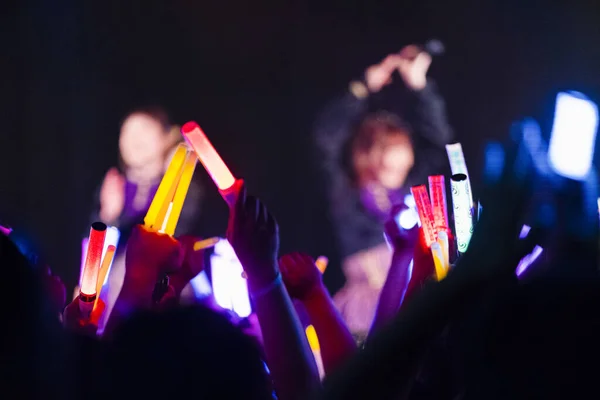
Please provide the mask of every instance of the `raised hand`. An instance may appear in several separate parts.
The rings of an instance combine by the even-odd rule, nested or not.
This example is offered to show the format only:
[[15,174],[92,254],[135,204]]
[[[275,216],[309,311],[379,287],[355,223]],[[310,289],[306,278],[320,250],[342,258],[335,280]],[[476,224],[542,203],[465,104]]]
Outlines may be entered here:
[[419,229],[416,223],[411,229],[404,229],[399,221],[400,218],[403,218],[403,213],[409,213],[413,212],[405,205],[403,204],[394,207],[391,214],[391,218],[385,223],[385,231],[386,237],[391,245],[393,246],[395,252],[402,252],[408,250],[410,253],[415,247],[419,238]]
[[279,265],[284,283],[291,297],[304,302],[314,294],[320,291],[326,290],[322,282],[322,275],[316,265],[314,260],[308,255],[296,252],[282,256],[279,261]]
[[100,190],[100,219],[105,223],[110,224],[116,220],[120,216],[124,206],[125,200],[125,179],[116,168],[111,168],[106,174]]
[[525,212],[531,199],[534,173],[533,163],[522,139],[522,131],[518,131],[513,141],[503,146],[498,143],[491,143],[486,147],[484,174],[484,188],[482,200],[485,210],[477,224],[467,252],[454,268],[457,275],[484,282],[505,274],[514,273],[520,259],[531,251],[535,245],[535,235],[530,235],[524,240],[519,239]]
[[66,328],[76,333],[92,337],[96,336],[99,321],[105,309],[105,305],[102,300],[98,299],[92,311],[91,315],[87,316],[81,312],[79,302],[79,297],[77,297],[64,309],[63,316],[63,323]]
[[427,82],[426,76],[432,61],[431,57],[428,53],[424,52],[417,46],[413,45],[405,46],[400,52],[397,67],[400,75],[408,88],[414,90],[421,90],[426,86]]
[[392,82],[392,74],[397,67],[401,57],[397,54],[389,54],[384,60],[377,64],[371,66],[366,69],[364,75],[366,84],[370,92],[373,93],[379,92],[382,88]]
[[227,238],[232,246],[246,273],[251,290],[264,288],[276,279],[279,273],[277,263],[277,258],[279,247],[279,239],[278,226],[274,218],[268,211],[263,203],[253,196],[248,196],[243,181],[237,181],[236,186],[237,199],[234,206],[230,211],[230,217],[228,227]]
[[166,273],[179,268],[182,264],[184,253],[182,246],[173,238],[167,235],[150,231],[141,225],[138,225],[133,228],[131,236],[128,242],[126,256],[126,268],[124,282],[124,287],[142,290],[146,293],[149,288],[151,292],[159,278]]
[[204,270],[205,266],[204,257],[205,253],[204,250],[200,250],[194,251],[194,244],[201,239],[191,236],[183,236],[178,238],[178,240],[182,247],[184,255],[181,267],[176,271],[168,275],[170,279],[169,283],[173,288],[177,296],[179,296],[186,285],[195,277]]

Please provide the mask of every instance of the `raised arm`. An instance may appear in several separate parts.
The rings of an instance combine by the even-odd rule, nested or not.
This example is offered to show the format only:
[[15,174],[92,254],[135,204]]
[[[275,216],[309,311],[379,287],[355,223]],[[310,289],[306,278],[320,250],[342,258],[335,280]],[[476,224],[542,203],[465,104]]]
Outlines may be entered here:
[[237,201],[231,211],[227,236],[247,275],[249,288],[262,332],[267,360],[274,382],[278,398],[284,400],[304,399],[321,386],[316,365],[307,340],[290,298],[282,282],[277,261],[279,237],[277,224],[272,216],[258,199],[247,195],[243,183],[239,182],[237,188]]
[[318,338],[324,367],[326,374],[330,374],[356,352],[356,345],[353,337],[333,303],[331,298],[322,281],[321,273],[316,266],[314,260],[306,254],[292,253],[280,258],[280,267],[285,286],[292,297],[302,302],[308,314],[311,323],[314,327]]

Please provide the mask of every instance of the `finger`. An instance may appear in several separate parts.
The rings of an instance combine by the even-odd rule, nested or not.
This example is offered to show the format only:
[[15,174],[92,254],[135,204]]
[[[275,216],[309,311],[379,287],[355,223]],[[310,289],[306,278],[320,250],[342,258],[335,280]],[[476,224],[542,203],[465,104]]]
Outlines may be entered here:
[[257,198],[253,196],[247,196],[246,203],[244,209],[245,216],[246,222],[252,224],[256,224],[258,219],[259,209],[260,204]]
[[243,180],[240,180],[233,184],[236,185],[236,190],[237,194],[236,201],[234,209],[234,218],[237,219],[243,218],[244,213],[245,205],[247,201],[247,193],[245,184]]
[[276,236],[280,235],[279,234],[279,228],[276,220],[273,215],[269,212],[268,215],[266,226],[268,232]]
[[263,226],[266,226],[268,222],[268,211],[266,206],[260,201],[259,200],[258,208],[259,210],[257,220],[258,223]]

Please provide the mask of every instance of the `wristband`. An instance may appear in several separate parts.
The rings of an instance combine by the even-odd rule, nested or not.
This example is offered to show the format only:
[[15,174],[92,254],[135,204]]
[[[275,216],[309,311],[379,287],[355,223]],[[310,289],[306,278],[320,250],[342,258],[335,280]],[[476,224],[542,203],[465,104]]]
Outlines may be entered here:
[[278,287],[282,284],[282,276],[280,272],[278,272],[276,277],[275,277],[273,281],[263,288],[254,292],[250,293],[251,297],[254,299],[256,299],[263,296]]

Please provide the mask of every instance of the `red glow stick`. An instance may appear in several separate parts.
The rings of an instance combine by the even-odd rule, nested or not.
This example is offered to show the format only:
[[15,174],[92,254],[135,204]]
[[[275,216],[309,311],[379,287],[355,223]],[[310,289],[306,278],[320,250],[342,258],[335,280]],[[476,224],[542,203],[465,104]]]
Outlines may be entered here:
[[183,125],[181,129],[183,136],[190,147],[195,151],[198,158],[209,174],[225,200],[230,203],[232,199],[229,192],[236,180],[222,159],[199,126],[196,122],[190,121]]
[[103,250],[107,227],[103,222],[94,222],[91,227],[90,231],[88,248],[81,283],[79,301],[81,312],[89,314],[91,312],[96,296],[96,285],[102,258],[102,254]]
[[443,175],[437,175],[428,177],[432,208],[436,232],[444,231],[448,232],[449,230],[448,215],[447,210],[445,180]]
[[432,243],[436,242],[436,233],[433,213],[426,186],[424,185],[411,187],[411,192],[415,200],[416,205],[427,246],[430,247]]

